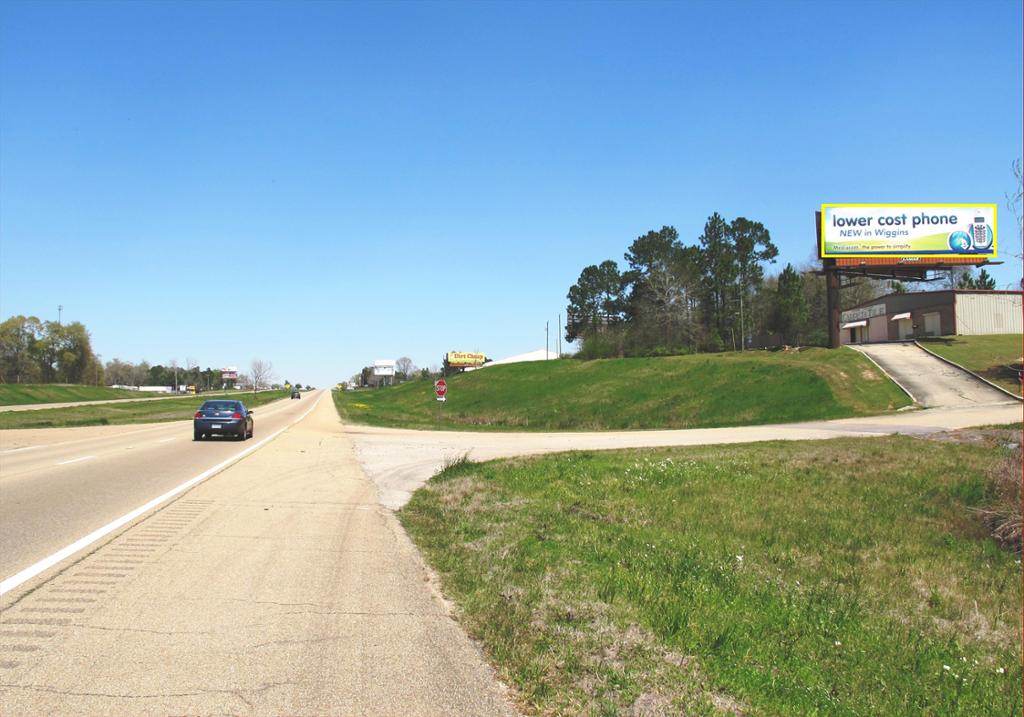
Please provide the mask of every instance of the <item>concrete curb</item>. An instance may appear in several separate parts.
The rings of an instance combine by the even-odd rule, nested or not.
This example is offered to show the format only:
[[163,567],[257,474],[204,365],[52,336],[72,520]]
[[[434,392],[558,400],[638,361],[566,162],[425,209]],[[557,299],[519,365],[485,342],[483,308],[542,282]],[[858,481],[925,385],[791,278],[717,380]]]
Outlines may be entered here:
[[934,357],[967,373],[986,384],[1018,401],[1024,401],[1024,397],[1018,395],[990,381],[957,363],[938,354],[930,350],[915,340],[913,343],[921,349]]
[[869,355],[853,346],[848,344],[844,344],[845,347],[855,351],[865,357],[881,371],[885,376],[902,390],[911,400],[914,406],[919,406],[920,404],[914,395],[902,384],[891,375]]

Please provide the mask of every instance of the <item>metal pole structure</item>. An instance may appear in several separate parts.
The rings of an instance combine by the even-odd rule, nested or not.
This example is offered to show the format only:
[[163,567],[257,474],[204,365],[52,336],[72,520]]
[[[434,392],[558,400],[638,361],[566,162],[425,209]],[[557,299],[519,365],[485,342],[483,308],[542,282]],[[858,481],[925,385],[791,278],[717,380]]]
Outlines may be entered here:
[[559,312],[558,317],[558,333],[556,338],[557,354],[560,359],[562,351],[561,345],[562,337],[561,320],[561,316]]
[[58,305],[58,325],[61,325],[61,321],[63,305]]
[[826,290],[829,340],[829,347],[834,349],[841,347],[840,327],[840,277],[833,260],[825,260],[833,265],[825,265]]
[[545,360],[547,360],[549,356],[549,321],[546,321],[545,328],[545,336],[546,340],[545,349]]
[[[823,258],[822,263],[826,284],[826,298],[828,325],[829,347],[834,349],[841,347],[840,324],[840,276],[834,259]],[[815,225],[818,251],[820,256],[822,243],[821,214],[819,210],[815,215]]]

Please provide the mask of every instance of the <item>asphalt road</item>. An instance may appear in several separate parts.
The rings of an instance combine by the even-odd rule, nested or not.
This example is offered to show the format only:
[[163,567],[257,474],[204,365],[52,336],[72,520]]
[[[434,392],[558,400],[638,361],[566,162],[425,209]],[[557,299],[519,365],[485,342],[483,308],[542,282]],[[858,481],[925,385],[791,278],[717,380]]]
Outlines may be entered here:
[[[1022,420],[1020,402],[826,422],[724,429],[557,434],[436,433],[342,426],[328,395],[319,392],[300,401],[283,401],[256,410],[256,441],[193,443],[190,423],[2,432],[0,436],[0,517],[4,577],[245,450],[244,458],[26,580],[0,596],[0,715],[279,715],[515,715],[515,705],[472,641],[458,625],[432,574],[386,504],[398,504],[445,459],[467,452],[474,458],[569,450],[928,432]],[[283,431],[253,452],[261,440]]]
[[[515,709],[478,650],[454,620],[432,577],[392,513],[379,505],[373,484],[361,472],[329,396],[302,420],[257,451],[105,541],[7,594],[0,602],[0,713],[5,717],[51,715],[515,715]],[[207,444],[177,444],[173,453],[206,451]],[[297,405],[282,408],[281,421],[300,409]]]
[[301,400],[287,399],[254,409],[254,437],[243,443],[226,438],[193,443],[191,421],[139,425],[80,428],[0,431],[0,580],[10,576],[192,477],[218,464],[293,420],[311,404],[308,396]]
[[[153,396],[133,398],[105,399],[96,400],[52,403],[18,404],[0,405],[0,412],[10,412],[73,407],[107,404],[130,403],[145,401],[155,401],[186,398],[186,394],[173,394],[165,396]],[[224,395],[219,391],[200,395],[198,400],[204,400],[208,398],[220,398]],[[243,399],[247,391],[239,391],[238,395]],[[261,389],[262,392],[269,389]]]

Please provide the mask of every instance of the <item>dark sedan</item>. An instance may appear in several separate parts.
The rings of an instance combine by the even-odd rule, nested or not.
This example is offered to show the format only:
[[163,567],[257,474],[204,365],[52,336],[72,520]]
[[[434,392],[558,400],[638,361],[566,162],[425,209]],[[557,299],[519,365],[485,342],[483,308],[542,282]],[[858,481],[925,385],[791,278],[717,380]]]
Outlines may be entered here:
[[253,435],[254,428],[253,411],[248,410],[241,401],[229,400],[209,400],[204,402],[194,416],[194,440],[198,441],[208,436],[219,435],[231,435],[241,441]]

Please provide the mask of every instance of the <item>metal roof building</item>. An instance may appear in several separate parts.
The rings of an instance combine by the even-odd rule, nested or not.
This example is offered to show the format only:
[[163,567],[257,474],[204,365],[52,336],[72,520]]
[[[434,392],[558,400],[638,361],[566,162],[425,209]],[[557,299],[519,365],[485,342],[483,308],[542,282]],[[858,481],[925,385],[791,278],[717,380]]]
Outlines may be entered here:
[[1024,329],[1024,308],[1022,304],[1022,291],[948,289],[935,291],[891,294],[865,302],[841,313],[840,329],[841,339],[844,344],[907,340],[930,336],[1023,333]]

